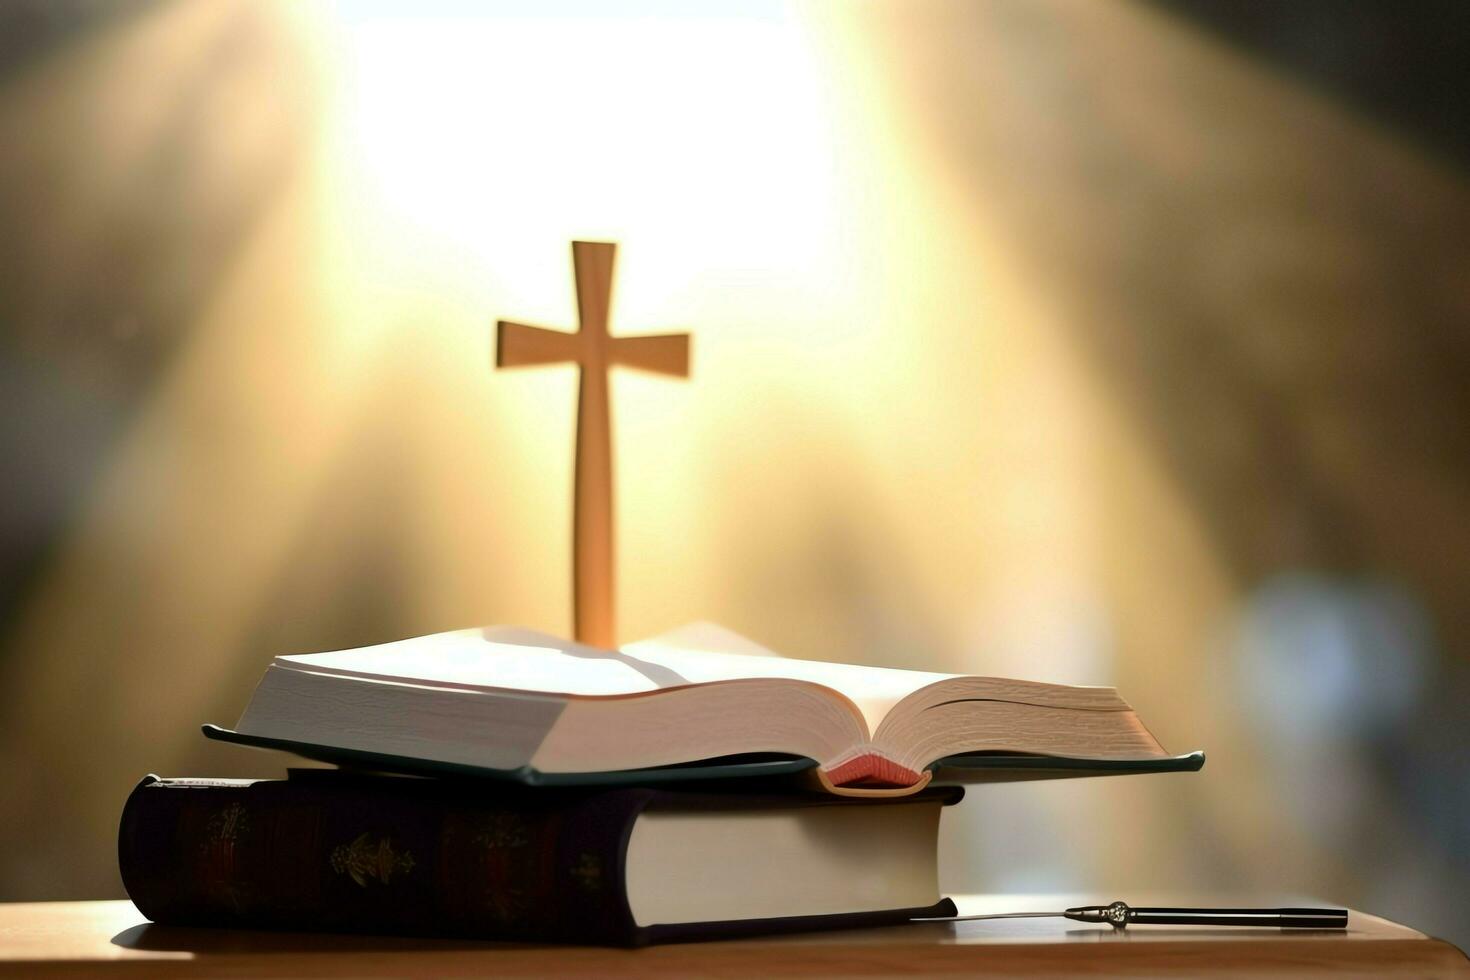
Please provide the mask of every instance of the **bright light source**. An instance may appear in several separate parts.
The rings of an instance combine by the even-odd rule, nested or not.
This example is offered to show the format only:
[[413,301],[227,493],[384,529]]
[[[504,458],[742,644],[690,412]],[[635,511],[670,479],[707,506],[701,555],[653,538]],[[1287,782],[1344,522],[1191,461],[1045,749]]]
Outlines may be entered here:
[[575,18],[559,5],[509,4],[393,8],[343,6],[337,21],[344,82],[342,149],[383,208],[445,250],[446,260],[468,254],[487,264],[537,248],[543,266],[575,237],[655,243],[665,287],[684,271],[735,260],[790,268],[817,248],[834,164],[816,73],[800,25],[779,7],[686,12],[661,6],[655,19],[645,7],[583,5]]

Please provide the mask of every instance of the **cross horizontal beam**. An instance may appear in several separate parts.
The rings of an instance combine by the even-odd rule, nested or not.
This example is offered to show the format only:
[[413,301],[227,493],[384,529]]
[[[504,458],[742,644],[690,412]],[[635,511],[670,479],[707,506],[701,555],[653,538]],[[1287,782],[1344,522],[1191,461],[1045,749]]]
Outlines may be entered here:
[[682,377],[689,376],[690,339],[688,334],[655,335],[613,338],[611,343],[610,358],[613,363],[635,369],[660,374]]
[[582,360],[580,335],[507,321],[497,321],[496,363],[498,367],[534,366]]

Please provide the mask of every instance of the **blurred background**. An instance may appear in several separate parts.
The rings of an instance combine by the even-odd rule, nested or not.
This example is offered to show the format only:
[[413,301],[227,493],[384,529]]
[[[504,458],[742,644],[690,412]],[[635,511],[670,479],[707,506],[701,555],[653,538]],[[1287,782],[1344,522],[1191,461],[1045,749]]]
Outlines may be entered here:
[[568,632],[573,370],[492,371],[494,319],[574,327],[569,239],[618,240],[615,332],[693,332],[693,380],[615,379],[622,632],[626,640],[709,618],[792,656],[1117,685],[1172,751],[1208,750],[1201,774],[978,787],[945,825],[945,886],[956,891],[1082,890],[1101,900],[1155,890],[1317,895],[1470,944],[1470,593],[1470,126],[1465,78],[1470,7],[1248,2],[580,3],[315,3],[16,0],[0,7],[0,687],[0,900],[121,897],[114,840],[122,801],[141,775],[275,775],[287,759],[204,741],[199,723],[233,724],[270,657],[494,622]]

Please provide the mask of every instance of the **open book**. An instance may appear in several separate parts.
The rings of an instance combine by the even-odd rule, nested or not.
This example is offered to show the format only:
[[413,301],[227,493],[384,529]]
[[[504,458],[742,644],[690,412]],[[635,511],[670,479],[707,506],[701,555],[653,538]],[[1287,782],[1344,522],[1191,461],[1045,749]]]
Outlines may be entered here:
[[697,624],[608,652],[522,629],[501,627],[451,632],[346,651],[274,658],[233,733],[207,726],[210,737],[281,748],[329,761],[369,761],[386,768],[455,768],[543,775],[621,773],[712,762],[696,770],[708,776],[722,759],[783,759],[811,769],[823,790],[846,795],[893,795],[918,791],[938,769],[951,780],[991,768],[988,759],[1036,775],[1084,775],[1090,772],[1199,769],[1203,755],[1169,756],[1115,690],[800,660],[778,656],[712,624]]

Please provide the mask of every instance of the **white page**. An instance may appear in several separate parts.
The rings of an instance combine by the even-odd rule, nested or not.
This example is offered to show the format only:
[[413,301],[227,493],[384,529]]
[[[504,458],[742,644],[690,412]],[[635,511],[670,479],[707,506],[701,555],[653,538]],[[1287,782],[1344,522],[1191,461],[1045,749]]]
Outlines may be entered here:
[[714,623],[697,622],[647,640],[625,645],[624,650],[646,661],[668,665],[693,680],[708,681],[745,677],[775,677],[809,681],[837,690],[853,701],[863,714],[872,733],[891,708],[911,693],[932,684],[958,675],[830,662],[801,660],[777,655]]
[[689,685],[744,678],[785,678],[808,681],[834,688],[855,701],[873,726],[892,705],[914,690],[956,675],[799,660],[780,656],[713,624],[696,623],[648,640],[627,644],[621,651],[610,652],[513,626],[456,631],[346,651],[277,657],[277,663],[287,667],[440,686],[578,696],[626,695]]

